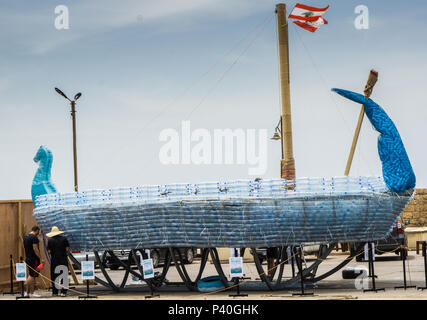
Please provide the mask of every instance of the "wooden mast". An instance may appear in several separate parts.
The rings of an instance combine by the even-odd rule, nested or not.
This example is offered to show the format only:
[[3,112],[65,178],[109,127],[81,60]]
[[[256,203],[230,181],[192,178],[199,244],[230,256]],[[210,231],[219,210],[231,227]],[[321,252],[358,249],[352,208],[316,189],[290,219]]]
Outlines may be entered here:
[[[350,170],[354,154],[358,139],[362,124],[364,116],[364,109],[363,105],[362,105],[354,135],[350,152],[347,162],[344,175],[348,177]],[[364,94],[366,98],[369,98],[376,83],[378,78],[378,72],[374,70],[371,70],[368,79],[366,86],[365,84]]]
[[282,102],[281,119],[281,137],[282,147],[281,170],[281,178],[290,180],[291,179],[295,179],[295,163],[293,154],[292,131],[291,115],[290,96],[290,86],[289,63],[289,50],[288,29],[288,25],[286,9],[286,4],[281,3],[276,5],[276,9],[278,28],[279,65],[280,69],[281,97]]

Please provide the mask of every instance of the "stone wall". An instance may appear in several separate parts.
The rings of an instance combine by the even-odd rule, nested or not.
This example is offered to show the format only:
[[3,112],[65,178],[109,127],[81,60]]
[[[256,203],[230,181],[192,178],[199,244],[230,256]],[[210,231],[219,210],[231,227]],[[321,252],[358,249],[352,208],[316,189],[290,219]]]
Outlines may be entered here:
[[409,226],[414,227],[418,227],[427,226],[427,189],[415,189],[415,198],[408,205],[404,212],[402,213],[401,218],[402,222],[408,221],[410,222]]

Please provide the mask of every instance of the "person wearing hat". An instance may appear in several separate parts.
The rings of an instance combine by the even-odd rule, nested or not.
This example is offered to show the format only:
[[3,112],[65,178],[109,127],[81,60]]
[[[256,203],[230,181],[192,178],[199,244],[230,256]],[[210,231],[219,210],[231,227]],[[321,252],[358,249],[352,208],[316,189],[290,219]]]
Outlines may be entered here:
[[[45,234],[49,238],[47,248],[49,253],[51,257],[51,279],[54,283],[52,287],[52,294],[57,297],[58,293],[58,288],[61,288],[61,296],[66,296],[67,288],[61,287],[59,283],[60,281],[56,281],[57,277],[62,274],[59,267],[66,268],[66,275],[68,278],[68,253],[70,248],[69,243],[66,237],[62,235],[65,231],[60,231],[58,227],[54,225],[50,233]],[[57,283],[59,284],[57,287]]]

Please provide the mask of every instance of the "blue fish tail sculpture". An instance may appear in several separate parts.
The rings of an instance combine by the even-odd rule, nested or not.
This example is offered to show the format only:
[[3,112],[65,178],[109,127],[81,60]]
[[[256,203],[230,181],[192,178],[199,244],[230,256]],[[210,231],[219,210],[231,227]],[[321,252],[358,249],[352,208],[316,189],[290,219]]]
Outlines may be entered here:
[[40,195],[51,193],[56,193],[56,189],[51,180],[51,170],[53,157],[51,152],[48,148],[44,146],[40,146],[34,158],[34,162],[39,163],[39,167],[34,177],[31,190],[33,203],[35,204],[35,198]]
[[333,91],[355,102],[362,104],[369,120],[374,127],[380,134],[378,141],[378,151],[382,164],[382,168],[384,180],[388,189],[394,192],[399,193],[415,188],[416,178],[409,159],[398,131],[393,122],[382,108],[372,100],[354,92],[335,88],[331,91]]

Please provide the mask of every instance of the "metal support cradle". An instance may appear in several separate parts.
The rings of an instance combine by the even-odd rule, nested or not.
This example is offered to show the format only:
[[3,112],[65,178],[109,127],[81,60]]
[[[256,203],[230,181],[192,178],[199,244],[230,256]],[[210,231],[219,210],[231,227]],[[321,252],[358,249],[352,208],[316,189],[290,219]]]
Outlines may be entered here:
[[[232,279],[234,283],[230,282],[225,274],[216,248],[206,248],[202,249],[200,265],[196,278],[193,281],[187,270],[183,256],[179,248],[171,247],[166,251],[162,273],[156,272],[154,278],[148,279],[144,279],[142,267],[138,259],[139,252],[145,257],[145,253],[143,249],[134,249],[129,251],[129,255],[127,260],[121,260],[111,250],[106,252],[112,259],[114,264],[121,266],[125,270],[123,278],[120,283],[120,285],[113,282],[98,252],[94,251],[96,261],[100,268],[105,280],[95,277],[96,282],[116,292],[134,291],[136,288],[126,288],[126,284],[130,274],[145,282],[151,292],[151,296],[147,296],[148,298],[156,296],[154,292],[163,285],[171,286],[176,285],[183,285],[189,290],[194,292],[199,290],[197,285],[203,274],[209,255],[211,256],[212,262],[219,277],[226,290],[233,284],[233,288],[241,282]],[[261,280],[270,291],[282,290],[290,286],[294,286],[298,283],[309,284],[313,284],[334,274],[350,262],[356,255],[360,254],[363,249],[363,243],[359,246],[343,261],[335,267],[320,275],[316,276],[317,269],[335,247],[335,242],[327,245],[321,245],[316,260],[309,265],[303,268],[302,254],[302,248],[298,247],[291,247],[291,255],[287,254],[287,246],[279,247],[278,255],[275,261],[275,266],[271,273],[271,279],[264,270],[258,255],[258,248],[250,248],[256,268]],[[284,274],[285,262],[294,260],[299,272],[295,275],[293,271],[291,279],[284,280]],[[170,282],[165,278],[173,262],[180,278],[183,282]],[[80,264],[70,253],[70,258],[77,267],[77,269],[82,269]],[[136,263],[138,269],[132,269],[132,263]],[[241,248],[242,256],[245,249],[246,248]],[[293,252],[296,248],[298,253]],[[303,286],[301,292],[303,292]]]

